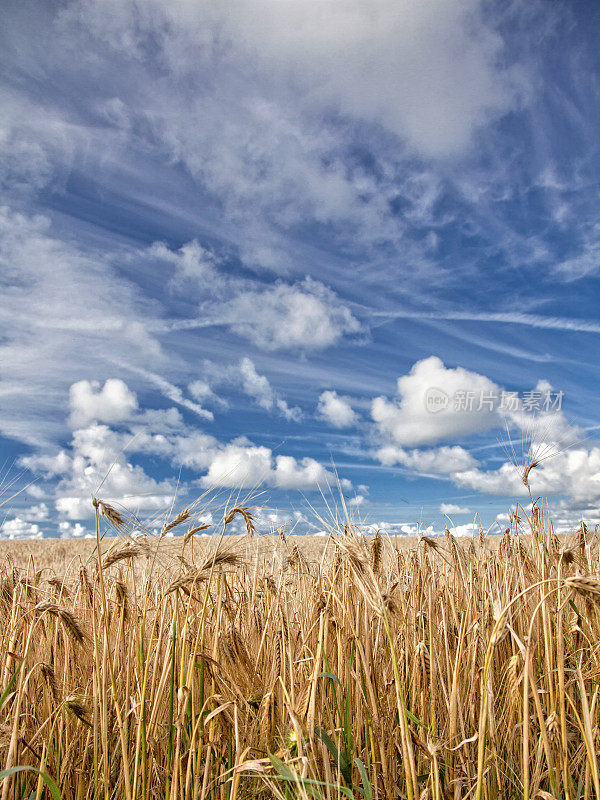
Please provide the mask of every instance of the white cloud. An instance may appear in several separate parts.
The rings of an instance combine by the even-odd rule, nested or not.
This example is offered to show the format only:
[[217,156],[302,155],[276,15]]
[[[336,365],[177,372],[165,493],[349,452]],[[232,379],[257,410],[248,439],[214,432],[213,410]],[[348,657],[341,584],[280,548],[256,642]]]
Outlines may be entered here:
[[264,350],[319,350],[337,344],[344,334],[358,333],[361,327],[348,308],[341,304],[334,293],[321,283],[307,277],[303,282],[292,286],[280,283],[262,291],[250,291],[234,297],[222,311],[223,318],[228,321],[233,331]]
[[348,500],[347,503],[348,507],[357,508],[362,505],[366,504],[369,502],[365,496],[361,494],[358,494]]
[[272,458],[271,450],[267,447],[245,446],[230,444],[214,456],[207,472],[201,482],[208,487],[221,487],[244,488],[256,487],[265,482],[271,472]]
[[196,240],[191,240],[176,251],[170,250],[163,242],[154,242],[146,252],[149,257],[169,262],[174,265],[176,273],[175,281],[183,283],[189,281],[196,283],[201,283],[206,287],[220,283],[221,279],[218,273],[218,260],[212,251],[205,248]]
[[255,404],[267,411],[275,410],[289,421],[299,422],[302,417],[302,411],[298,406],[291,407],[279,394],[271,384],[267,376],[259,373],[253,360],[246,355],[237,364],[225,365],[207,360],[203,362],[202,368],[205,374],[205,378],[194,381],[188,387],[191,394],[203,402],[209,401],[217,403],[223,407],[228,407],[229,403],[215,394],[215,387],[222,387],[228,385],[237,387],[253,400]]
[[439,508],[440,513],[443,515],[459,515],[468,514],[472,513],[470,509],[466,507],[450,503],[442,503]]
[[243,389],[248,395],[254,399],[259,406],[267,410],[273,409],[274,401],[274,392],[266,376],[258,374],[254,364],[250,358],[246,357],[240,361],[239,368]]
[[477,462],[469,452],[460,446],[444,446],[427,450],[406,450],[390,444],[376,451],[376,456],[381,463],[387,466],[400,464],[421,473],[448,474],[455,473],[475,466]]
[[300,460],[290,456],[279,455],[274,458],[270,448],[245,444],[230,443],[215,454],[209,466],[207,474],[202,478],[202,483],[208,487],[252,488],[264,485],[286,490],[299,489],[309,490],[332,485],[335,481],[335,476],[313,459],[307,457]]
[[297,526],[302,526],[303,529],[309,528],[311,524],[307,517],[300,511],[284,511],[277,509],[259,507],[253,508],[253,514],[258,524],[259,528],[263,530],[266,528],[272,531],[284,527],[287,535],[294,533]]
[[172,383],[161,375],[141,367],[134,367],[130,366],[129,369],[143,377],[157,388],[167,399],[191,411],[195,414],[202,418],[212,421],[214,417],[213,413],[205,409],[199,404],[192,401],[186,397],[180,387]]
[[41,503],[27,508],[20,512],[24,520],[32,522],[38,522],[47,521],[49,514],[49,510],[47,504],[43,502]]
[[139,426],[150,430],[155,433],[171,433],[183,430],[185,429],[185,424],[182,416],[178,409],[173,407],[166,409],[145,409],[140,413],[135,415],[131,422],[131,426],[135,431]]
[[[574,447],[562,450],[558,444],[553,451],[551,445],[545,444],[547,454],[537,467],[531,470],[528,478],[532,493],[536,496],[540,495],[563,494],[580,505],[597,503],[600,499],[600,447],[596,446],[590,448]],[[484,493],[526,497],[529,493],[521,478],[521,472],[512,463],[506,462],[493,471],[476,468],[457,473],[452,477],[458,485],[472,488]]]
[[198,379],[189,384],[188,388],[193,397],[202,400],[211,397],[213,393],[210,384],[205,380]]
[[419,523],[406,523],[401,525],[400,526],[400,531],[405,535],[414,537],[415,536],[428,536],[436,534],[432,525],[424,527]]
[[29,456],[22,457],[20,461],[21,465],[35,473],[41,473],[49,477],[61,475],[70,471],[72,465],[72,461],[66,450],[61,450],[53,454],[46,454],[42,453]]
[[[82,379],[93,380],[95,376],[114,375],[114,360],[119,360],[133,365],[145,363],[150,358],[157,364],[164,364],[160,345],[148,332],[152,317],[151,308],[129,282],[118,276],[109,258],[92,249],[85,250],[52,234],[48,218],[15,213],[3,206],[0,210],[0,289],[3,299],[0,309],[0,326],[5,334],[0,346],[2,414],[0,418],[0,431],[6,435],[33,444],[36,448],[56,442],[65,434],[65,419],[57,415],[69,386]],[[89,396],[81,401],[94,401]]]
[[80,522],[72,523],[67,521],[63,521],[58,523],[58,528],[61,538],[75,538],[90,537],[93,535],[91,531],[83,526]]
[[436,156],[454,153],[467,145],[475,129],[491,117],[506,110],[514,100],[509,72],[498,68],[496,59],[502,48],[502,39],[485,26],[480,15],[481,5],[478,0],[457,4],[448,0],[438,0],[425,4],[412,0],[399,4],[389,0],[374,7],[356,3],[315,5],[309,2],[274,4],[265,0],[249,7],[239,2],[224,15],[225,29],[230,31],[235,44],[249,49],[254,57],[273,70],[304,80],[311,102],[335,108],[350,116],[375,121],[408,140],[418,152]]
[[573,281],[581,279],[590,274],[597,273],[599,268],[600,260],[600,225],[595,223],[585,237],[581,247],[582,252],[563,261],[554,268],[554,272],[560,277],[568,281]]
[[[501,419],[498,413],[500,390],[498,386],[486,377],[460,367],[447,369],[438,357],[432,356],[414,364],[409,374],[399,378],[397,383],[399,399],[391,401],[384,397],[375,398],[372,403],[372,416],[382,434],[401,446],[412,446],[422,444],[429,444],[486,430],[501,424]],[[472,392],[475,399],[472,410],[455,410],[454,398],[462,392],[467,393]],[[486,404],[479,407],[481,398],[495,397],[491,408]],[[438,398],[442,402],[433,406],[430,401]]]
[[317,409],[318,413],[323,419],[336,428],[342,428],[349,427],[355,424],[357,420],[357,416],[350,403],[349,398],[339,395],[334,391],[329,390],[323,392],[319,398]]
[[[461,368],[447,369],[437,357],[431,357],[415,364],[409,374],[398,379],[399,400],[374,399],[372,409],[378,438],[383,442],[375,452],[376,458],[385,465],[401,464],[420,473],[447,475],[456,485],[487,494],[517,497],[527,497],[529,493],[522,480],[523,465],[506,462],[494,469],[487,469],[463,446],[444,446],[425,449],[408,449],[407,445],[417,443],[433,443],[439,440],[469,435],[495,427],[508,427],[511,439],[515,431],[530,452],[522,457],[539,463],[528,475],[532,492],[538,495],[562,494],[582,503],[593,503],[600,499],[600,447],[583,448],[575,443],[583,437],[582,431],[569,423],[561,409],[532,412],[526,409],[522,392],[513,409],[501,412],[502,389],[486,377]],[[453,400],[458,393],[471,393],[475,400],[472,411],[455,410]],[[552,392],[552,385],[540,379],[532,391],[543,398]],[[428,393],[431,389],[439,403],[432,408],[427,401]],[[489,399],[489,403],[479,403],[479,398]]]
[[[578,427],[569,422],[560,408],[556,410],[544,410],[543,407],[539,410],[532,411],[525,408],[521,397],[517,408],[506,415],[506,420],[512,427],[516,427],[528,441],[561,443],[569,446],[585,438],[584,432]],[[539,380],[531,391],[543,398],[544,396],[557,397],[552,386],[547,380]]]
[[239,374],[243,391],[249,396],[262,408],[269,411],[275,408],[287,419],[293,421],[299,421],[302,413],[299,407],[290,408],[285,400],[279,398],[266,376],[260,375],[257,371],[253,361],[245,356],[239,363]]
[[27,97],[11,89],[5,81],[0,90],[2,113],[0,124],[0,180],[4,188],[10,190],[39,190],[51,181],[58,165],[64,169],[69,169],[77,152],[82,148],[100,144],[99,132],[72,121],[46,101],[38,103],[31,96]]
[[327,487],[335,482],[335,476],[329,472],[318,462],[314,458],[305,457],[300,460],[290,456],[278,455],[275,460],[274,485],[283,489],[303,489],[307,490]]
[[28,495],[34,498],[39,500],[46,497],[45,490],[34,482],[26,487],[25,492]]
[[[225,444],[211,435],[186,425],[176,409],[138,409],[134,396],[125,384],[115,383],[104,386],[78,385],[72,395],[72,414],[77,415],[74,422],[81,423],[86,419],[102,417],[114,419],[114,428],[96,421],[74,430],[70,446],[57,452],[39,453],[21,458],[20,464],[34,472],[54,479],[55,507],[61,522],[87,519],[93,515],[92,497],[97,496],[106,501],[133,511],[157,511],[167,507],[176,492],[183,495],[191,488],[182,481],[157,480],[131,458],[136,454],[154,457],[201,473],[200,483],[207,487],[247,488],[261,485],[284,490],[311,490],[332,485],[336,477],[314,459],[274,454],[270,448],[257,446],[243,437]],[[261,398],[270,389],[249,361],[243,364],[248,389]],[[44,519],[48,511],[44,503],[31,509],[25,520]],[[343,478],[340,485],[350,490],[351,483]],[[271,388],[270,396],[275,405],[279,399]]]
[[73,384],[70,389],[70,406],[71,410],[70,423],[75,428],[84,427],[93,421],[109,423],[110,424],[128,419],[137,409],[138,405],[136,396],[121,379],[108,379],[101,388],[100,382],[83,380]]
[[195,429],[188,429],[181,434],[171,437],[147,435],[143,440],[136,441],[135,445],[141,452],[153,454],[170,460],[175,467],[182,466],[197,470],[204,470],[209,466],[219,447],[219,442],[215,437]]
[[[344,335],[358,333],[361,329],[360,323],[330,288],[308,276],[303,281],[292,284],[281,282],[265,287],[257,281],[244,280],[218,269],[218,259],[206,251],[196,242],[191,242],[176,252],[169,250],[163,243],[155,243],[148,252],[154,257],[178,265],[186,263],[185,276],[196,281],[195,290],[201,301],[199,318],[173,321],[167,329],[176,330],[225,326],[236,334],[250,341],[259,348],[267,351],[288,350],[320,350],[337,344]],[[205,274],[205,262],[210,259],[210,275]],[[192,269],[190,263],[197,266],[200,258],[202,267]]]
[[470,537],[477,536],[481,527],[480,522],[473,522],[455,526],[454,526],[449,529],[450,533],[456,537]]
[[280,413],[289,421],[299,422],[302,418],[302,411],[299,406],[290,407],[286,401],[280,398],[276,399],[276,405]]
[[266,96],[283,95],[288,82],[293,82],[301,104],[323,111],[335,110],[346,116],[378,124],[409,141],[417,152],[435,156],[453,154],[465,148],[476,128],[510,108],[516,98],[510,70],[500,66],[503,41],[484,21],[482,2],[473,0],[457,4],[449,0],[435,0],[427,4],[412,0],[400,4],[384,0],[374,7],[353,3],[315,4],[307,1],[279,4],[262,0],[249,4],[239,1],[224,6],[210,2],[164,4],[157,0],[97,4],[84,0],[62,15],[88,27],[95,35],[130,57],[141,59],[147,37],[162,49],[163,61],[174,76],[183,76],[212,55],[223,72],[235,71],[244,86],[253,77],[256,94],[261,83]]
[[37,524],[25,521],[19,517],[15,517],[0,524],[0,533],[2,538],[13,539],[34,539],[43,538],[43,532]]
[[176,487],[169,481],[158,481],[146,474],[142,467],[129,462],[123,449],[131,439],[130,434],[119,434],[105,425],[95,423],[75,431],[68,451],[61,451],[56,455],[42,455],[25,457],[21,460],[23,465],[35,472],[41,472],[59,478],[55,490],[55,506],[60,515],[71,520],[87,519],[93,516],[92,498],[100,490],[101,499],[135,510],[154,510],[164,508],[172,498]]

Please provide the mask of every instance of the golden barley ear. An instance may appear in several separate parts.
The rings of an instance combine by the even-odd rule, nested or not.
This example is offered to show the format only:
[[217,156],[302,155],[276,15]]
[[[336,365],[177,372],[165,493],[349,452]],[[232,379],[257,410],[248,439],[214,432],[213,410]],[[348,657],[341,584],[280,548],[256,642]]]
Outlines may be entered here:
[[183,542],[184,546],[196,533],[205,530],[211,527],[207,524],[202,524],[204,525],[192,526],[186,531],[184,537]]
[[371,565],[373,572],[377,575],[381,568],[383,546],[383,542],[380,529],[378,529],[375,534],[371,543]]
[[530,461],[524,468],[521,478],[524,485],[529,489],[530,489],[529,479],[530,471],[538,467],[538,462],[534,461]]
[[108,520],[111,525],[118,529],[122,528],[126,523],[124,517],[111,506],[104,502],[94,498],[93,503],[94,508],[98,509],[102,515]]
[[586,594],[598,597],[600,594],[600,579],[594,576],[573,576],[565,579],[565,585],[578,593],[585,595]]
[[70,593],[66,586],[65,587],[64,580],[54,577],[47,580],[48,584],[54,588],[58,593],[63,595],[66,599],[70,597]]
[[233,520],[237,513],[243,517],[246,527],[247,535],[252,536],[255,534],[256,530],[253,517],[250,511],[247,507],[240,506],[236,506],[227,513],[224,518],[224,527],[226,528]]
[[65,704],[69,711],[87,727],[92,728],[92,724],[89,720],[87,714],[87,710],[82,699],[77,696],[71,696],[65,699]]
[[56,701],[57,693],[58,695],[56,678],[53,666],[49,664],[42,663],[40,667],[42,675],[50,691],[53,700]]
[[121,548],[109,551],[102,556],[102,565],[105,570],[116,564],[124,560],[134,559],[141,555],[141,548],[136,544],[130,543]]
[[419,540],[420,544],[422,542],[426,549],[428,548],[434,551],[440,550],[440,543],[436,540],[431,537],[426,536],[422,536]]
[[115,592],[117,604],[121,607],[124,618],[127,619],[129,615],[128,612],[128,593],[126,584],[122,580],[118,579],[115,582]]
[[187,508],[182,511],[170,522],[162,526],[160,533],[161,537],[165,535],[176,527],[185,522],[189,519],[190,515],[189,508]]
[[47,602],[39,604],[36,608],[38,614],[48,613],[58,618],[61,622],[68,635],[79,645],[83,644],[86,638],[84,633],[78,620],[72,612],[66,608],[60,607],[54,603]]

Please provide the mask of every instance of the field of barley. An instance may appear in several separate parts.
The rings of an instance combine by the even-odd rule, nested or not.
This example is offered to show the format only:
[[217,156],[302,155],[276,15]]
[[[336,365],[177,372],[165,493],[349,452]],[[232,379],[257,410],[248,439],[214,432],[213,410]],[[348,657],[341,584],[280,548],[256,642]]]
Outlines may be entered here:
[[[518,511],[503,536],[455,539],[448,531],[444,537],[407,540],[379,534],[367,536],[348,521],[332,525],[329,538],[257,536],[250,509],[225,509],[221,533],[235,516],[246,521],[247,535],[199,537],[184,511],[155,536],[133,535],[127,520],[108,505],[96,502],[98,539],[74,543],[15,543],[1,551],[0,714],[1,800],[49,797],[69,800],[131,798],[238,800],[242,798],[373,798],[417,800],[599,798],[600,556],[595,534],[583,526],[570,537],[558,539],[539,505]],[[184,535],[166,538],[179,527]]]

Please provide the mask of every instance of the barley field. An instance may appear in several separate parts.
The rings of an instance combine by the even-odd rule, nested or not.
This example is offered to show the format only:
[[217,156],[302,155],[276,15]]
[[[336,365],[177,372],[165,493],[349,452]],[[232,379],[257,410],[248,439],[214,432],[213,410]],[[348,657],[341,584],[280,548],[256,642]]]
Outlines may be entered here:
[[1,799],[176,798],[227,800],[246,798],[406,798],[412,800],[599,798],[600,563],[595,534],[583,527],[570,537],[556,538],[542,508],[520,509],[503,536],[456,539],[451,535],[410,541],[379,534],[368,536],[348,521],[332,525],[329,537],[256,536],[251,511],[240,507],[224,511],[221,533],[235,516],[246,522],[247,535],[199,537],[184,512],[163,527],[162,535],[180,526],[185,536],[132,536],[126,519],[109,506],[97,502],[97,541],[4,544],[1,554],[0,711]]

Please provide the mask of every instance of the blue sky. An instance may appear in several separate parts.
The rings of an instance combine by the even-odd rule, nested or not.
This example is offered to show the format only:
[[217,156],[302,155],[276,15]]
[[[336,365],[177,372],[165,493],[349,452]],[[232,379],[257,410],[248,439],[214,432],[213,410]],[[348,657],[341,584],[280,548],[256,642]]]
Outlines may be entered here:
[[[207,0],[79,0],[75,2],[4,2],[0,56],[0,449],[6,496],[28,487],[0,509],[2,537],[82,535],[89,531],[93,494],[157,522],[203,493],[216,504],[255,493],[263,531],[282,524],[313,532],[342,493],[352,514],[366,523],[403,532],[444,529],[444,513],[461,533],[478,513],[486,529],[528,496],[517,470],[531,441],[540,464],[531,474],[532,493],[549,499],[559,529],[600,520],[600,452],[597,415],[600,245],[598,214],[600,95],[600,8],[596,3],[372,0],[340,2],[287,0],[220,3]],[[430,390],[441,390],[446,405],[438,412],[427,405]],[[502,392],[516,393],[516,406],[502,408]],[[531,410],[523,402],[531,390],[538,393]],[[461,410],[459,398],[467,394],[472,407]]]

